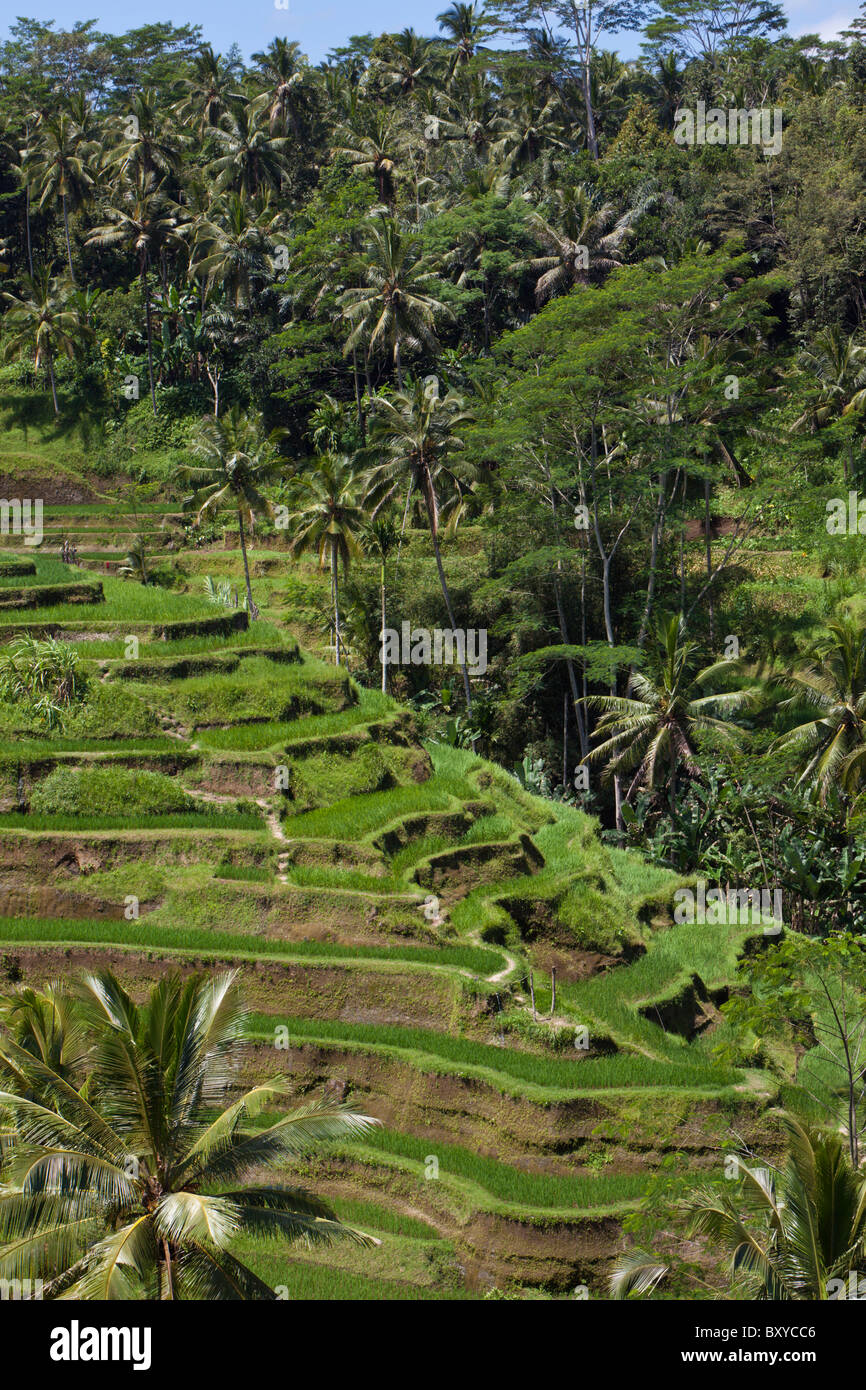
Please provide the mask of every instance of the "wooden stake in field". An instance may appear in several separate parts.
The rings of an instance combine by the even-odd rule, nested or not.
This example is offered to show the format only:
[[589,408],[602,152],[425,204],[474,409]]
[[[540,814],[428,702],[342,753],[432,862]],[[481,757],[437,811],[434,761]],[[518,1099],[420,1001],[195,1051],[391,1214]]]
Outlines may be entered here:
[[556,1004],[556,968],[555,966],[551,968],[551,986],[552,992],[551,1013],[551,1017],[555,1014]]

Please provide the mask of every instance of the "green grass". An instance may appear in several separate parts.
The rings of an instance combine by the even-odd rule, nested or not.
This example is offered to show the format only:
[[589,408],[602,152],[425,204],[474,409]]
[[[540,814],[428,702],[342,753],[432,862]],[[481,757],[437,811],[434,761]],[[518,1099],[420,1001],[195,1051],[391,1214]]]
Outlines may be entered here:
[[440,1177],[451,1176],[466,1180],[505,1204],[536,1208],[573,1209],[576,1217],[582,1209],[599,1209],[634,1201],[643,1195],[646,1187],[646,1175],[605,1174],[588,1177],[529,1173],[466,1148],[431,1140],[429,1136],[415,1136],[384,1128],[371,1131],[363,1140],[363,1148],[425,1164],[430,1154],[438,1159]]
[[174,777],[155,771],[112,765],[98,764],[79,767],[59,765],[35,786],[30,795],[29,813],[36,816],[66,815],[79,817],[91,814],[91,808],[99,806],[100,815],[125,818],[183,813],[198,814],[198,806]]
[[352,868],[341,869],[337,867],[291,865],[286,869],[288,880],[295,886],[372,893],[379,895],[406,892],[408,885],[389,876],[377,876]]
[[[59,604],[26,610],[25,620],[28,624],[49,623],[80,623],[92,620],[100,623],[145,622],[156,624],[214,616],[214,606],[205,599],[190,595],[184,595],[108,576],[100,576],[106,602],[98,604]],[[4,617],[1,627],[17,619]],[[79,572],[71,571],[70,576],[77,579],[82,577]],[[50,557],[43,557],[43,563],[47,563]]]
[[[587,1059],[574,1052],[574,1061],[547,1054],[522,1051],[510,1045],[499,1047],[429,1030],[280,1017],[279,1022],[286,1024],[292,1037],[378,1047],[409,1054],[420,1069],[433,1058],[451,1064],[449,1069],[457,1072],[466,1067],[481,1068],[493,1074],[538,1087],[564,1092],[614,1088],[679,1086],[688,1089],[719,1089],[735,1084],[740,1078],[737,1072],[699,1056],[694,1061],[687,1056],[677,1065],[629,1055]],[[255,1015],[252,1024],[258,1037],[272,1037],[274,1020],[266,1015]]]
[[23,943],[53,942],[119,944],[154,950],[176,950],[226,954],[238,953],[249,955],[252,947],[256,956],[300,958],[315,960],[383,961],[447,967],[482,974],[493,973],[504,964],[501,955],[493,950],[464,946],[444,946],[440,948],[396,946],[387,941],[375,946],[347,946],[332,942],[306,941],[289,942],[228,932],[181,928],[152,928],[144,921],[123,922],[28,918],[0,918],[0,940]]
[[360,703],[346,710],[285,721],[273,721],[252,726],[236,726],[231,728],[201,730],[197,738],[201,746],[215,750],[238,751],[258,751],[281,745],[288,745],[295,741],[326,737],[350,732],[375,720],[388,717],[399,708],[395,702],[377,692],[365,692]]
[[136,829],[147,830],[157,829],[220,830],[264,830],[264,822],[259,815],[229,811],[222,813],[204,810],[199,812],[144,815],[84,815],[0,813],[0,829],[23,830],[38,832],[75,832],[79,833]]
[[230,724],[236,721],[296,718],[305,712],[314,714],[346,704],[349,698],[348,684],[345,672],[308,659],[299,664],[284,664],[254,656],[244,661],[242,668],[230,674],[209,673],[176,680],[167,685],[129,681],[124,683],[128,690],[163,713],[168,712],[187,725]]
[[[262,1278],[274,1287],[284,1287],[288,1300],[317,1302],[328,1301],[434,1301],[471,1299],[472,1295],[462,1290],[441,1290],[432,1287],[379,1279],[286,1257],[272,1263],[256,1248],[243,1252],[244,1261]],[[238,1246],[239,1258],[242,1249]]]
[[[157,640],[153,641],[141,640],[139,644],[139,660],[152,660],[195,655],[230,654],[234,651],[247,648],[268,647],[294,649],[295,644],[285,631],[268,622],[259,620],[245,630],[233,633],[229,636],[221,634],[192,636],[169,641]],[[83,653],[89,660],[126,660],[125,641],[121,636],[110,640],[88,642]],[[226,611],[215,605],[209,605],[210,616],[217,616]]]
[[273,872],[268,868],[256,866],[248,866],[225,864],[219,864],[214,869],[213,874],[215,878],[237,881],[263,882],[272,883],[274,878]]
[[330,806],[286,818],[285,831],[292,838],[330,839],[355,841],[366,838],[392,822],[413,815],[459,809],[459,801],[472,797],[474,790],[459,778],[438,774],[424,783],[342,799]]
[[103,752],[121,755],[125,754],[175,752],[183,747],[177,740],[164,736],[144,736],[139,738],[115,739],[92,739],[47,735],[45,738],[0,738],[0,757],[8,756],[22,760],[38,759],[60,753],[86,753]]
[[333,1206],[342,1222],[378,1235],[388,1234],[423,1240],[437,1240],[441,1238],[438,1231],[426,1222],[374,1202],[352,1199],[341,1198],[333,1200]]

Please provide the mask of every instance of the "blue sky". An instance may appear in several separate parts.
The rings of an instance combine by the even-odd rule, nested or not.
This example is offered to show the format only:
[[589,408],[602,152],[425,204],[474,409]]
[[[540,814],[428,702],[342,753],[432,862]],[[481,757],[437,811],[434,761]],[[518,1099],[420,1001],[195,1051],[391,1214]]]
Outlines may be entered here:
[[[263,47],[278,34],[297,41],[314,62],[321,60],[329,49],[344,42],[353,33],[392,31],[411,25],[420,32],[436,33],[435,15],[445,9],[451,0],[368,0],[361,6],[354,0],[288,0],[289,10],[276,9],[275,0],[174,0],[150,0],[131,6],[123,0],[19,0],[27,17],[54,21],[57,28],[69,28],[77,20],[97,18],[98,27],[116,34],[146,22],[170,19],[175,23],[201,24],[205,38],[220,52],[236,41],[246,56]],[[860,0],[783,0],[792,34],[817,32],[827,39],[845,28],[858,11]],[[609,41],[604,45],[617,49],[625,57],[636,55],[639,40],[627,34],[621,42]]]

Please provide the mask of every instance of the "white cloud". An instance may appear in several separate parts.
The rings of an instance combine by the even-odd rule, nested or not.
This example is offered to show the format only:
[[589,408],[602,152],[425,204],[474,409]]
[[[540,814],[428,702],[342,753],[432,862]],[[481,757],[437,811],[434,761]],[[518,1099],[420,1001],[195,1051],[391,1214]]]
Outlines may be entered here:
[[789,18],[789,29],[794,36],[809,33],[816,33],[825,40],[834,38],[843,30],[847,28],[858,13],[858,7],[856,0],[835,10],[831,13],[816,13],[817,6],[814,0],[786,0],[785,8]]

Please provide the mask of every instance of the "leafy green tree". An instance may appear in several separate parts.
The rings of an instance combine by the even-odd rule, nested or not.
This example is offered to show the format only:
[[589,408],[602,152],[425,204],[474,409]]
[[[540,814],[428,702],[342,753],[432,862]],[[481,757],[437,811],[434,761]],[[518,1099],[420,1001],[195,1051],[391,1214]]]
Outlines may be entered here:
[[[715,1251],[727,1253],[733,1293],[742,1299],[784,1301],[827,1301],[833,1294],[832,1281],[837,1281],[837,1296],[844,1297],[848,1278],[866,1253],[866,1185],[861,1174],[849,1164],[840,1136],[826,1133],[789,1115],[785,1120],[788,1155],[783,1169],[738,1160],[738,1180],[717,1186],[703,1185],[683,1204],[691,1219],[691,1234],[704,1238]],[[611,1280],[612,1297],[619,1299],[650,1292],[666,1274],[666,1266],[640,1250],[632,1250],[618,1261]]]
[[742,983],[748,987],[736,993],[723,1008],[734,1038],[729,1054],[752,1057],[771,1040],[781,1044],[782,1056],[794,1041],[806,1047],[798,1058],[793,1083],[800,1107],[845,1138],[853,1169],[859,1168],[866,1123],[866,1082],[861,1061],[866,1034],[866,952],[862,935],[839,930],[821,938],[796,932],[787,933],[772,949],[743,960],[741,968]]
[[287,137],[273,135],[270,128],[269,97],[267,93],[248,101],[230,101],[218,127],[213,130],[213,138],[221,152],[210,164],[210,174],[215,177],[218,192],[229,190],[252,197],[266,190],[276,193],[280,191],[287,172],[286,153],[290,145]]
[[670,808],[675,810],[678,775],[700,776],[695,754],[697,739],[710,735],[732,744],[737,740],[727,721],[748,707],[756,697],[756,687],[717,693],[705,693],[707,687],[730,675],[731,663],[725,660],[697,670],[697,644],[687,639],[683,617],[673,615],[658,620],[656,648],[650,653],[651,666],[649,672],[631,671],[628,696],[604,695],[589,697],[587,705],[602,712],[594,737],[602,740],[588,755],[588,762],[605,761],[608,774],[634,773],[627,795],[629,801],[641,785],[654,790],[666,785]]
[[402,231],[394,219],[382,217],[370,229],[364,256],[363,285],[346,289],[341,298],[342,311],[351,328],[345,347],[346,354],[363,345],[368,354],[387,353],[393,364],[399,390],[403,388],[402,355],[404,350],[425,348],[432,355],[436,350],[435,324],[437,318],[448,313],[445,305],[429,293],[436,283],[435,275],[423,258],[418,237]]
[[[423,500],[444,601],[451,629],[456,630],[457,626],[441,555],[440,534],[441,493],[446,490],[448,509],[456,523],[470,487],[465,466],[461,473],[451,460],[465,447],[459,432],[472,418],[462,397],[450,391],[440,398],[438,380],[428,382],[416,381],[411,390],[373,398],[370,434],[371,454],[385,457],[371,472],[371,497],[378,511],[385,502],[390,503],[407,488],[407,508],[412,494],[417,492]],[[472,711],[472,699],[465,659],[462,671],[467,710]]]
[[58,200],[61,204],[70,278],[75,283],[69,228],[69,212],[84,203],[93,192],[95,182],[91,166],[92,148],[69,112],[61,111],[58,115],[41,120],[36,131],[33,164],[28,166],[28,175],[32,180],[39,207]]
[[342,636],[340,608],[340,569],[347,573],[352,559],[361,554],[368,515],[365,509],[366,474],[356,461],[346,455],[326,454],[319,457],[313,469],[301,475],[298,481],[298,504],[290,519],[294,532],[291,549],[298,554],[315,550],[322,566],[330,569],[334,626],[336,664],[341,665]]
[[181,465],[176,474],[195,489],[184,505],[196,508],[198,523],[225,510],[233,510],[237,517],[246,589],[247,609],[252,620],[260,615],[252,596],[246,541],[246,525],[253,529],[256,515],[273,513],[273,505],[260,489],[275,476],[278,465],[274,455],[274,436],[265,436],[260,415],[244,413],[236,403],[222,419],[208,417],[201,422],[191,446],[191,454],[199,461],[194,465]]
[[175,108],[180,119],[194,126],[201,139],[211,129],[217,126],[227,110],[229,101],[240,97],[239,93],[232,90],[232,75],[222,55],[216,54],[210,45],[204,45],[192,61],[190,74],[182,79],[184,95]]
[[0,1104],[10,1142],[4,1152],[4,1180],[0,1201],[0,1273],[7,1279],[43,1278],[48,1299],[275,1299],[278,1295],[230,1251],[235,1237],[324,1245],[342,1237],[368,1246],[372,1239],[342,1224],[326,1204],[298,1186],[250,1184],[252,1176],[305,1154],[322,1141],[364,1135],[375,1121],[333,1101],[308,1102],[261,1129],[250,1126],[263,1111],[282,1103],[291,1090],[286,1078],[263,1082],[227,1105],[229,1084],[248,1020],[232,974],[160,981],[143,1007],[135,1004],[109,971],[86,977],[83,986],[93,1046],[86,1093],[6,1031],[0,1037]]
[[753,39],[767,37],[787,28],[787,20],[782,6],[771,0],[658,0],[659,13],[651,18],[646,28],[648,50],[659,55],[674,53],[686,59],[698,59],[714,62],[724,58],[739,46]]
[[153,360],[152,300],[150,274],[152,267],[160,265],[164,256],[172,249],[183,247],[178,227],[178,212],[161,185],[152,178],[139,175],[136,183],[120,189],[120,199],[106,210],[107,222],[95,228],[88,238],[88,243],[97,246],[118,246],[131,252],[137,261],[145,309],[145,321],[150,391],[153,414],[157,414]]
[[811,660],[801,669],[776,680],[792,693],[782,705],[794,712],[808,708],[813,716],[778,737],[772,746],[774,752],[795,752],[802,766],[800,783],[814,789],[824,802],[842,778],[849,786],[860,781],[864,770],[862,752],[866,737],[866,628],[850,618],[829,623],[827,636],[817,643]]
[[23,292],[19,297],[6,292],[2,296],[9,306],[6,316],[7,327],[11,331],[4,348],[7,357],[28,350],[34,351],[36,370],[43,366],[48,374],[55,416],[60,414],[53,364],[59,355],[74,359],[87,332],[72,299],[74,287],[71,281],[63,277],[52,277],[46,268],[41,268],[34,277],[23,276]]

